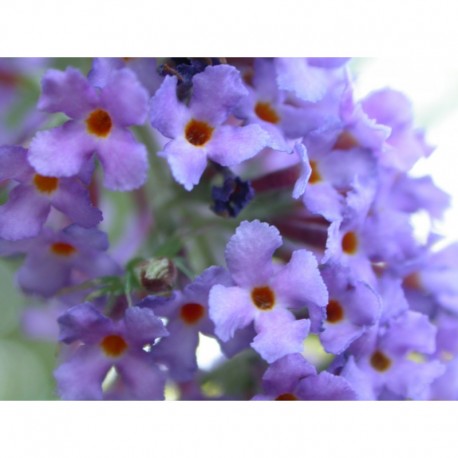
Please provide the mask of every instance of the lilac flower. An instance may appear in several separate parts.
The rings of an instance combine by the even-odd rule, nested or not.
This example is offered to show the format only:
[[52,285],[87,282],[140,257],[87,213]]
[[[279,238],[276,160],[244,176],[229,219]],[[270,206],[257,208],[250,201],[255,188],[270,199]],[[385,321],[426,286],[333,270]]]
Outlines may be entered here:
[[84,280],[101,276],[116,275],[120,273],[120,268],[105,251],[108,247],[108,240],[106,234],[96,229],[86,229],[76,225],[72,225],[57,233],[45,228],[37,237],[16,241],[0,241],[0,255],[10,255],[20,253],[26,253],[25,261],[18,272],[18,281],[21,288],[28,293],[49,297],[56,293],[59,289]]
[[303,101],[315,103],[322,100],[330,91],[330,89],[337,81],[345,79],[345,68],[340,65],[345,63],[345,61],[339,62],[335,60],[329,60],[327,66],[324,59],[319,62],[315,60],[310,61],[302,58],[276,58],[275,63],[277,74],[277,82],[280,89],[290,92]]
[[418,255],[421,249],[415,238],[409,215],[390,208],[389,204],[377,206],[373,203],[371,207],[367,206],[365,201],[367,197],[361,191],[353,194],[354,200],[348,202],[346,214],[343,219],[332,222],[328,230],[328,237],[325,254],[322,260],[323,264],[330,261],[351,267],[359,275],[361,280],[366,282],[372,286],[376,283],[371,263],[384,263],[389,265],[403,262]]
[[[77,341],[81,344],[65,363],[59,366],[55,372],[59,394],[63,399],[76,400],[124,399],[141,400],[159,400],[164,398],[165,376],[153,362],[150,354],[142,349],[147,345],[153,345],[157,338],[167,336],[168,333],[162,322],[151,310],[134,307],[127,309],[122,320],[115,321],[101,314],[93,304],[87,302],[71,308],[59,318],[60,330],[60,340],[68,345]],[[117,378],[112,389],[104,393],[102,384],[110,368],[116,368]]]
[[31,141],[28,159],[40,175],[58,177],[76,176],[95,151],[102,164],[105,173],[104,184],[109,189],[125,191],[140,187],[146,180],[148,166],[146,147],[136,141],[131,133],[127,130],[128,126],[141,124],[145,121],[147,112],[147,93],[130,70],[122,69],[111,73],[105,85],[98,92],[80,72],[69,67],[66,71],[49,70],[43,80],[43,91],[38,104],[39,109],[51,112],[63,112],[72,119],[63,125],[48,131],[40,131]]
[[[237,329],[246,328],[253,320],[257,334],[251,345],[266,361],[271,362],[287,354],[301,351],[303,342],[310,330],[310,321],[306,319],[297,320],[287,308],[300,308],[312,304],[321,309],[327,304],[328,298],[326,288],[320,276],[314,256],[306,250],[298,250],[294,252],[289,263],[284,266],[274,265],[271,259],[274,252],[282,243],[281,236],[276,228],[256,220],[252,222],[243,221],[226,247],[225,258],[235,286],[215,285],[210,292],[210,317],[215,322],[217,336],[224,341],[230,340]],[[321,315],[312,319],[312,324],[315,328],[319,327]]]
[[96,226],[102,219],[102,213],[91,204],[88,191],[77,177],[71,178],[64,178],[48,177],[37,174],[29,164],[27,160],[27,151],[20,147],[11,147],[5,146],[0,148],[0,180],[10,179],[20,183],[11,191],[9,201],[0,208],[0,237],[9,240],[17,240],[38,235],[52,207],[67,215],[71,222],[87,228]]
[[350,84],[344,91],[340,106],[340,112],[341,122],[329,127],[329,133],[335,132],[329,138],[333,144],[332,149],[343,151],[347,151],[356,148],[363,148],[378,158],[387,153],[387,146],[386,141],[391,133],[391,127],[383,124],[379,123],[365,112],[362,103],[354,101],[354,95],[353,88]]
[[433,253],[425,250],[419,257],[409,260],[409,262],[396,266],[396,273],[403,278],[403,284],[407,298],[412,308],[419,310],[434,316],[440,310],[454,313],[458,313],[458,285],[456,281],[458,274],[458,243],[454,243],[440,250]]
[[233,66],[219,65],[213,67],[209,66],[201,73],[194,76],[192,96],[188,107],[179,101],[176,94],[177,78],[173,76],[167,76],[153,98],[151,104],[151,123],[164,136],[172,139],[159,154],[167,159],[175,179],[189,191],[199,182],[207,163],[207,158],[223,166],[234,166],[252,157],[268,145],[269,135],[256,125],[241,126],[225,124],[239,100],[246,95],[246,90],[242,84],[239,72]]
[[436,341],[436,348],[435,355],[445,366],[445,370],[444,374],[435,380],[431,385],[425,398],[435,400],[458,400],[458,360],[457,356],[458,352],[458,321],[456,316],[451,314],[442,312],[436,318],[435,323],[438,329]]
[[401,171],[407,171],[422,157],[426,157],[430,155],[433,150],[425,141],[423,132],[413,128],[413,113],[411,103],[405,95],[400,92],[389,89],[384,89],[371,94],[361,103],[364,110],[370,118],[375,119],[377,123],[391,127],[391,133],[387,141],[389,147],[380,157],[381,165]]
[[329,292],[330,299],[326,309],[326,319],[323,325],[323,329],[320,335],[320,339],[326,351],[331,353],[338,354],[342,352],[355,340],[359,337],[370,327],[375,324],[380,315],[381,307],[380,299],[373,289],[366,284],[360,281],[352,275],[350,270],[337,265],[326,265],[320,270]]
[[345,378],[333,375],[327,372],[322,372],[318,374],[314,366],[305,360],[301,354],[294,353],[285,356],[272,364],[267,370],[263,378],[263,382],[264,394],[258,395],[253,398],[255,400],[357,400],[357,395]]
[[179,381],[189,380],[197,370],[196,351],[199,340],[199,332],[214,337],[214,325],[208,315],[208,297],[210,289],[216,284],[231,286],[231,280],[226,270],[220,267],[211,267],[206,270],[191,283],[186,286],[183,291],[178,291],[169,298],[149,296],[137,305],[141,307],[147,307],[153,310],[157,314],[168,319],[167,329],[170,335],[152,349],[152,354],[158,362],[165,364],[168,368],[172,378]]
[[350,347],[351,352],[355,357],[356,366],[361,371],[372,386],[375,397],[383,396],[389,398],[393,396],[404,398],[421,399],[433,381],[443,374],[445,367],[438,361],[425,359],[435,351],[435,343],[436,327],[431,324],[426,316],[409,310],[388,322],[386,326],[375,326]]
[[440,219],[450,204],[451,197],[446,193],[437,187],[430,176],[417,177],[413,177],[406,175],[397,175],[396,179],[390,189],[390,194],[388,197],[396,209],[407,213],[413,213],[422,210],[426,210],[432,219]]
[[335,221],[344,217],[349,209],[354,213],[363,213],[368,210],[373,199],[376,190],[378,174],[376,159],[368,150],[360,147],[351,148],[345,151],[334,149],[335,131],[331,129],[312,133],[303,139],[303,153],[299,143],[296,147],[296,151],[300,154],[303,171],[295,187],[293,195],[296,199],[303,194],[303,201],[305,206],[310,212],[324,216],[329,221]]
[[253,65],[253,73],[250,78],[250,84],[246,85],[248,96],[242,98],[235,110],[236,116],[250,123],[257,123],[270,135],[271,141],[270,147],[276,150],[290,152],[291,148],[286,139],[294,139],[303,136],[310,128],[307,119],[308,112],[306,108],[294,106],[287,103],[287,96],[285,92],[278,89],[274,62],[269,59],[256,59]]

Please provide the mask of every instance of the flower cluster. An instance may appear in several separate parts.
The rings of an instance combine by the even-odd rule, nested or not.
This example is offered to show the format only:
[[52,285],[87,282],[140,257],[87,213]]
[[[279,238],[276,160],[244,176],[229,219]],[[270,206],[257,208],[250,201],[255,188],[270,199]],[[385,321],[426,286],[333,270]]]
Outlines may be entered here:
[[[417,161],[433,153],[422,132],[415,127],[411,104],[402,93],[386,88],[357,101],[347,58],[214,59],[93,59],[87,76],[77,68],[49,69],[43,75],[37,103],[26,117],[34,122],[13,129],[0,146],[0,256],[20,260],[16,285],[32,299],[42,303],[43,320],[58,332],[61,349],[55,373],[56,391],[62,399],[165,399],[345,400],[458,399],[458,245],[439,248],[440,237],[431,230],[425,241],[417,238],[412,218],[419,212],[428,215],[432,228],[450,202],[429,176],[417,178],[408,173]],[[0,86],[11,85],[0,95],[5,111],[14,96],[15,75],[27,65],[8,61],[0,64]],[[220,348],[220,358],[207,368],[199,362],[200,344],[211,341]],[[41,69],[44,63],[29,61],[29,68]],[[26,332],[33,334],[34,323],[29,321]],[[118,196],[128,192],[129,204]]]

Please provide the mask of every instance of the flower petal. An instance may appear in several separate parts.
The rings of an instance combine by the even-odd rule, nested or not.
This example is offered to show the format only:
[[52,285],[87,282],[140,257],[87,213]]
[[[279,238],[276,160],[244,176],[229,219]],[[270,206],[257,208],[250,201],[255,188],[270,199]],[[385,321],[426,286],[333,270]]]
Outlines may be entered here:
[[122,127],[133,125],[140,125],[144,123],[146,119],[148,108],[148,93],[131,70],[124,68],[124,69],[113,71],[110,75],[105,86],[101,89],[101,99],[104,105],[113,117],[116,124]]
[[70,121],[63,125],[50,130],[38,132],[31,142],[28,157],[29,162],[36,170],[40,174],[45,176],[62,177],[66,177],[76,175],[82,168],[86,160],[88,160],[96,147],[96,143],[86,131],[82,123]]
[[263,149],[270,144],[270,135],[257,124],[252,124],[242,127],[226,125],[215,130],[211,140],[208,144],[207,149],[209,158],[221,165],[231,167],[239,164],[244,161],[253,157]]
[[160,318],[155,316],[154,312],[147,308],[129,307],[125,313],[124,321],[126,326],[127,338],[136,345],[141,347],[147,344],[152,344],[156,338],[168,336],[169,334]]
[[106,394],[106,399],[143,400],[164,400],[165,376],[155,365],[145,352],[136,354],[129,354],[117,363],[116,368],[120,378],[115,388]]
[[216,285],[211,289],[209,299],[209,313],[210,317],[215,324],[215,332],[218,337],[225,342],[234,336],[235,331],[239,329],[244,328],[249,325],[256,315],[256,310],[251,301],[249,294],[246,290],[236,287],[225,287],[220,285]]
[[33,170],[27,160],[27,150],[18,146],[0,146],[0,181],[8,179],[14,179],[20,181]]
[[97,105],[98,97],[96,92],[79,70],[69,67],[65,71],[61,71],[52,69],[48,70],[42,81],[42,93],[38,102],[38,109],[50,112],[63,112],[73,119],[80,119],[94,107]]
[[57,389],[62,400],[103,400],[102,383],[112,363],[106,359],[98,347],[88,346],[84,346],[76,351],[70,360],[58,367],[54,374],[57,384]]
[[69,217],[71,222],[86,228],[90,228],[95,226],[103,220],[102,212],[91,203],[88,190],[82,184],[79,180],[62,178],[60,181],[58,189],[52,197],[51,202],[54,207]]
[[183,135],[186,122],[190,119],[189,109],[178,100],[176,93],[177,78],[174,76],[166,76],[162,84],[151,100],[150,109],[150,119],[152,126],[159,130],[160,133],[169,138],[175,138]]
[[310,252],[306,250],[297,250],[293,252],[290,262],[287,265],[282,267],[272,280],[272,285],[279,298],[286,307],[302,307],[311,303],[320,307],[326,306],[328,302],[328,292],[319,272],[317,262],[315,256]]
[[0,237],[9,240],[19,240],[25,238],[36,236],[40,231],[45,222],[50,210],[50,205],[47,199],[39,195],[32,186],[19,185],[10,192],[9,199],[6,204],[0,206]]
[[70,266],[62,263],[57,260],[45,249],[39,252],[30,253],[21,267],[18,272],[18,282],[22,289],[27,293],[34,294],[38,294],[45,297],[50,297],[61,288],[70,284],[70,275],[71,271]]
[[170,334],[167,338],[161,340],[158,344],[153,346],[151,353],[152,357],[157,361],[164,364],[168,367],[170,375],[174,380],[181,381],[186,381],[192,379],[197,370],[196,350],[199,342],[198,329],[185,325],[176,319],[167,326]]
[[190,104],[190,110],[196,119],[208,122],[214,125],[218,125],[226,120],[230,112],[236,105],[242,97],[249,94],[243,84],[240,73],[235,67],[228,65],[218,65],[216,66],[207,66],[205,70],[201,73],[196,74],[193,78],[193,89],[192,98]]
[[290,312],[281,308],[277,308],[272,311],[261,313],[255,322],[255,328],[258,333],[251,345],[269,364],[284,356],[293,353],[297,353],[303,351],[303,342],[309,333],[310,327],[310,320],[306,319],[296,320]]
[[284,393],[290,393],[294,390],[297,383],[301,378],[308,377],[316,374],[316,370],[314,366],[307,361],[301,353],[293,353],[285,356],[272,363],[263,376],[263,386],[265,393],[276,396],[276,395]]
[[296,393],[302,400],[357,400],[357,395],[345,378],[333,375],[327,372],[322,372],[315,376],[308,377],[300,381],[299,382],[296,388]]
[[245,286],[249,286],[262,285],[268,282],[273,271],[272,262],[272,257],[275,250],[280,247],[282,243],[282,239],[278,230],[273,226],[255,220],[251,222],[244,221],[240,224],[235,233],[228,242],[225,252],[226,263],[233,278],[238,285]]
[[144,184],[147,178],[148,164],[146,147],[141,143],[137,142],[133,136],[129,131],[122,129],[114,129],[110,134],[106,141],[99,143],[98,152],[99,157],[105,172],[104,179],[104,184],[108,189],[120,191],[129,191],[138,188]]
[[194,186],[198,184],[207,164],[207,158],[206,149],[193,146],[183,138],[177,138],[166,145],[163,151],[158,155],[166,158],[168,162],[175,180],[184,186],[186,190],[190,191]]
[[59,324],[60,328],[59,340],[68,344],[78,340],[88,344],[94,344],[100,341],[105,335],[109,333],[112,327],[111,321],[105,316],[101,314],[93,304],[86,302],[70,308],[62,315],[57,320]]

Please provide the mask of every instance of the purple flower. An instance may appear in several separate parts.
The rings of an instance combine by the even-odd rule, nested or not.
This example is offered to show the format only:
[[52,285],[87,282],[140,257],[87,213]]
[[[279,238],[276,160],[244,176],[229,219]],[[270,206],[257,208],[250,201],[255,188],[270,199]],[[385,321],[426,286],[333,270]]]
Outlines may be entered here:
[[394,208],[403,212],[413,213],[422,210],[426,210],[432,218],[440,219],[450,205],[451,197],[446,193],[435,185],[430,176],[417,177],[413,177],[406,175],[398,175],[390,190],[389,198]]
[[433,317],[439,309],[445,310],[454,313],[458,313],[458,285],[456,281],[458,277],[458,243],[454,243],[440,250],[433,253],[426,251],[419,257],[403,265],[397,266],[397,273],[404,278],[403,284],[407,298],[412,308],[429,313]]
[[429,156],[433,150],[425,141],[423,132],[413,128],[413,113],[411,103],[405,95],[400,92],[389,89],[384,89],[371,94],[361,103],[364,110],[370,118],[375,119],[378,124],[389,126],[391,129],[391,133],[387,140],[387,149],[379,158],[382,165],[404,172],[409,170],[420,158]]
[[[236,330],[247,327],[253,321],[257,334],[251,345],[266,361],[271,362],[287,354],[301,351],[303,342],[310,330],[310,320],[306,319],[296,320],[288,308],[298,308],[314,305],[319,308],[326,306],[328,299],[326,288],[319,273],[316,260],[312,254],[306,250],[298,250],[293,252],[290,262],[282,267],[271,262],[273,253],[283,243],[277,228],[256,220],[252,222],[243,221],[228,244],[225,252],[226,262],[235,286],[215,285],[210,292],[210,317],[215,322],[217,336],[224,341],[230,340]],[[321,316],[312,317],[312,324],[316,329],[320,325]]]
[[456,356],[458,352],[458,321],[455,315],[442,312],[436,318],[435,323],[438,329],[436,343],[436,349],[435,356],[444,364],[446,369],[443,375],[434,381],[431,385],[428,393],[425,399],[440,400],[458,400],[458,359]]
[[156,360],[166,365],[172,378],[181,381],[190,380],[197,370],[196,351],[199,340],[199,332],[209,336],[214,336],[214,325],[208,315],[208,298],[210,289],[216,284],[230,286],[231,280],[226,270],[220,267],[211,267],[206,270],[182,291],[178,291],[169,298],[157,297],[152,296],[145,299],[138,306],[147,307],[154,310],[156,314],[168,318],[167,329],[170,334],[168,338],[163,340],[152,349],[152,354]]
[[226,65],[217,65],[208,67],[193,77],[193,89],[189,107],[179,101],[176,93],[177,77],[167,76],[151,101],[151,123],[164,136],[172,139],[159,154],[167,159],[175,179],[189,191],[198,184],[209,159],[223,166],[234,166],[252,157],[268,145],[269,135],[258,125],[241,126],[225,124],[239,100],[247,94],[238,71],[234,67]]
[[10,255],[20,253],[26,253],[26,258],[18,273],[18,283],[26,293],[36,294],[46,297],[52,296],[61,288],[92,278],[103,276],[119,274],[121,269],[108,254],[104,253],[108,247],[108,240],[106,234],[96,229],[85,229],[74,224],[57,233],[45,228],[37,237],[16,241],[0,241],[0,255]]
[[253,66],[253,73],[250,79],[250,84],[246,86],[248,90],[248,96],[242,98],[235,112],[238,117],[250,123],[259,124],[270,136],[271,140],[270,147],[276,150],[290,152],[291,148],[286,139],[294,139],[303,136],[310,128],[307,119],[308,112],[306,108],[294,106],[287,103],[287,94],[277,87],[275,65],[271,59],[255,59]]
[[409,310],[388,322],[386,326],[375,326],[353,344],[350,348],[351,352],[355,357],[355,362],[358,370],[363,372],[366,379],[372,386],[375,397],[383,396],[390,397],[394,395],[402,398],[421,399],[433,381],[443,374],[445,368],[438,360],[428,360],[427,356],[435,351],[435,343],[436,329],[426,316]]
[[326,265],[320,270],[328,290],[330,298],[326,310],[326,319],[323,325],[323,329],[320,335],[320,339],[326,351],[331,353],[338,354],[342,352],[355,340],[359,337],[370,327],[375,324],[380,315],[381,307],[380,299],[373,289],[353,276],[350,270],[337,265]]
[[[329,93],[331,88],[340,80],[345,80],[345,68],[335,65],[337,61],[329,62],[333,65],[329,66],[323,65],[323,61],[320,62],[321,65],[316,65],[317,61],[309,61],[303,58],[277,58],[275,61],[278,87],[282,90],[287,91],[293,94],[302,101],[315,103],[324,99]],[[339,62],[340,65],[345,62]]]
[[[151,310],[134,307],[128,308],[121,320],[115,321],[103,315],[90,303],[84,303],[71,308],[59,318],[60,330],[60,340],[67,344],[79,342],[80,344],[68,360],[58,367],[55,373],[59,394],[63,399],[76,400],[125,399],[140,400],[161,400],[164,396],[165,376],[153,362],[150,354],[144,350],[145,345],[153,345],[157,338],[169,335],[162,322]],[[110,368],[115,368],[117,377],[111,390],[103,392],[102,384]]]
[[54,129],[38,132],[31,142],[28,159],[40,175],[58,177],[67,177],[76,175],[95,152],[101,163],[105,173],[104,184],[109,189],[125,191],[140,187],[146,181],[148,164],[146,147],[137,141],[126,127],[145,123],[147,112],[148,94],[131,71],[125,68],[111,73],[105,85],[98,92],[80,72],[69,67],[66,71],[49,70],[43,80],[43,91],[37,108],[50,112],[63,112],[73,119]]
[[263,388],[265,394],[255,396],[253,400],[357,400],[357,395],[345,378],[333,375],[327,372],[322,372],[318,375],[314,366],[305,360],[301,354],[295,353],[284,356],[272,364],[267,370],[263,378]]
[[27,151],[20,147],[11,147],[5,146],[0,148],[0,180],[10,179],[20,183],[11,191],[8,202],[0,207],[0,237],[9,240],[17,240],[38,235],[49,214],[52,207],[67,215],[71,222],[87,228],[96,226],[102,219],[102,213],[91,204],[88,191],[78,177],[66,178],[47,177],[37,174],[29,164],[27,160]]
[[[305,206],[310,212],[324,216],[329,221],[335,221],[344,217],[349,210],[361,214],[368,210],[376,190],[378,172],[376,159],[368,150],[360,147],[355,147],[344,151],[334,148],[335,136],[335,129],[331,129],[312,133],[304,138],[303,153],[300,144],[296,145],[296,150],[300,155],[304,170],[297,184],[293,195],[297,198],[303,194],[303,201]],[[307,186],[304,185],[307,178]]]

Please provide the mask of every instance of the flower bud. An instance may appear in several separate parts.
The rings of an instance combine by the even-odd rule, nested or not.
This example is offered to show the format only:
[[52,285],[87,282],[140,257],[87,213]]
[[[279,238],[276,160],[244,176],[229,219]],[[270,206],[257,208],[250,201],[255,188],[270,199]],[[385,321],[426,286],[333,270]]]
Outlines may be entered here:
[[162,257],[160,258],[152,258],[140,264],[139,269],[140,282],[145,289],[150,293],[158,294],[168,292],[172,289],[177,276],[177,270],[173,262],[167,258]]

